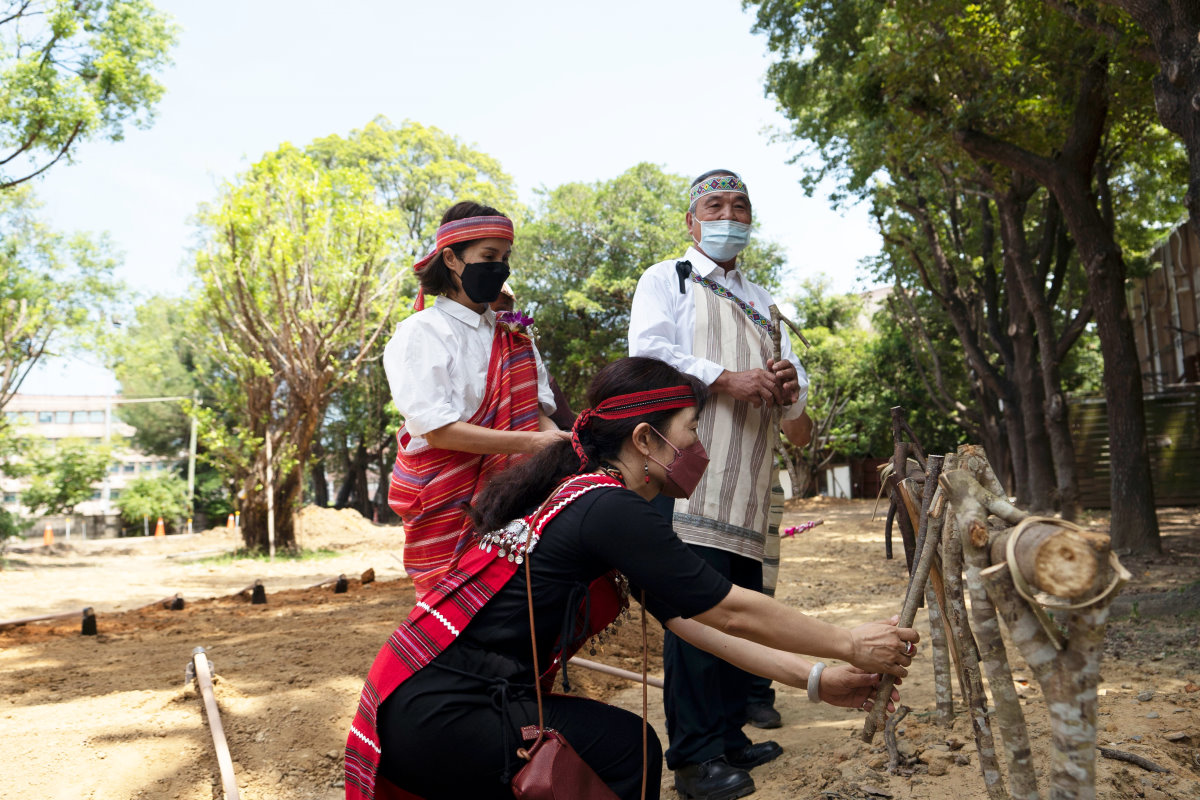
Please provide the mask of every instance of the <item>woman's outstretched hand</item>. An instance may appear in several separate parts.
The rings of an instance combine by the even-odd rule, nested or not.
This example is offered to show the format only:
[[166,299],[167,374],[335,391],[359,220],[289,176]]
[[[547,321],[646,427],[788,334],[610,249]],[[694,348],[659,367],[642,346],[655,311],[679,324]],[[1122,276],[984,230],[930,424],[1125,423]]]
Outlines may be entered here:
[[[825,669],[820,676],[819,695],[822,701],[831,705],[868,711],[872,708],[881,678],[880,673],[869,673],[851,665],[839,665]],[[895,710],[895,703],[899,701],[899,692],[893,688],[887,709],[889,713]],[[901,684],[900,679],[896,679],[896,685]]]
[[897,616],[885,622],[867,623],[851,629],[851,655],[847,660],[862,670],[902,677],[908,675],[906,667],[912,662],[912,657],[916,652],[916,643],[921,638],[915,629],[897,627],[898,620]]

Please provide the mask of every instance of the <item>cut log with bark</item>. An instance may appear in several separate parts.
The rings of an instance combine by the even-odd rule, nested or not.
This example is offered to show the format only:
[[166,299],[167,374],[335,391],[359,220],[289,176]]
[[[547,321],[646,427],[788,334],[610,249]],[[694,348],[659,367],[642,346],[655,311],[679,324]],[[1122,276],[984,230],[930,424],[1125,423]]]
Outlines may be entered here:
[[[975,631],[996,704],[996,723],[1003,739],[1012,797],[1027,800],[1040,797],[1024,718],[1017,698],[998,622],[1001,618],[1042,690],[1051,718],[1053,753],[1046,773],[1051,800],[1095,800],[1097,686],[1106,623],[1112,598],[1130,576],[1110,551],[1107,537],[1079,529],[1067,521],[1030,517],[995,492],[995,476],[981,449],[965,447],[957,469],[946,470],[938,481],[947,503],[947,544],[952,534],[964,551],[969,566],[966,577],[971,593]],[[1054,620],[1046,613],[1046,608],[1057,611]],[[1047,601],[1046,596],[1061,598],[1066,602]]]

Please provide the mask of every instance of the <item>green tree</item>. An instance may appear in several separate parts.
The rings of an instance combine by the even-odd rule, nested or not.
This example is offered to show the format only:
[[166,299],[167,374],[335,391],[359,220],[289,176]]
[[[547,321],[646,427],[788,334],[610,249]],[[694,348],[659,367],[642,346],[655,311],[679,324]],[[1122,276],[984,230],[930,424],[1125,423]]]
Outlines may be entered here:
[[310,466],[314,501],[324,506],[330,499],[326,465],[343,477],[332,498],[336,507],[353,507],[369,518],[374,514],[387,517],[387,479],[380,480],[373,496],[368,491],[368,470],[373,467],[379,476],[387,476],[395,451],[395,433],[399,417],[389,407],[391,394],[380,362],[386,339],[412,310],[408,299],[416,292],[417,280],[409,265],[432,249],[443,211],[458,200],[471,200],[497,208],[519,222],[525,214],[517,199],[512,179],[495,159],[435,127],[407,120],[398,127],[382,116],[346,136],[334,135],[316,140],[305,149],[306,154],[326,168],[363,171],[375,190],[377,202],[392,212],[389,219],[398,268],[392,288],[403,300],[392,305],[386,297],[377,302],[389,312],[382,324],[386,332],[362,361],[355,379],[344,382],[333,392],[321,434],[315,442]]
[[187,487],[185,481],[174,475],[164,475],[153,477],[139,477],[123,489],[117,503],[121,518],[131,525],[142,522],[144,518],[155,519],[162,516],[168,529],[175,525],[178,520],[187,514]]
[[95,344],[100,321],[112,307],[121,288],[112,275],[118,262],[106,238],[56,232],[38,217],[38,205],[27,186],[0,193],[0,409],[6,405],[41,357]]
[[153,76],[170,62],[168,54],[176,39],[176,27],[150,3],[143,0],[11,0],[0,4],[0,191],[29,180],[70,156],[74,147],[90,138],[122,139],[125,123],[147,127],[164,89]]
[[[110,336],[107,342],[107,360],[115,375],[123,396],[128,398],[179,397],[189,398],[206,383],[197,372],[193,342],[194,322],[189,319],[194,304],[187,298],[168,298],[155,296],[147,299],[136,307],[132,323],[123,326],[119,335]],[[144,453],[172,457],[186,451],[189,445],[190,405],[182,401],[117,405],[114,409],[117,417],[134,428],[131,446]]]
[[75,506],[92,497],[95,486],[102,481],[111,462],[111,448],[103,445],[97,446],[78,439],[57,440],[56,446],[35,449],[30,459],[31,486],[22,493],[22,501],[33,516],[72,513]]
[[[513,282],[518,307],[530,312],[538,329],[537,346],[572,404],[580,404],[592,376],[604,365],[627,354],[629,315],[633,293],[640,275],[652,264],[681,255],[691,242],[684,220],[687,209],[688,178],[667,173],[657,166],[645,163],[636,165],[614,179],[592,183],[570,183],[542,192],[531,221],[519,228],[513,255]],[[773,288],[784,259],[780,248],[772,242],[755,241],[743,254],[742,265],[754,280]]]
[[[848,192],[864,191],[882,169],[896,186],[915,176],[925,198],[932,196],[928,186],[943,177],[974,182],[967,191],[988,194],[1000,218],[1005,260],[1015,266],[1006,298],[1018,312],[1010,321],[1037,332],[1023,338],[1009,378],[1028,373],[1020,365],[1041,359],[1042,385],[1023,385],[1027,435],[1036,435],[1037,405],[1045,401],[1047,418],[1064,405],[1053,367],[1066,329],[1051,330],[1054,319],[1026,289],[1036,287],[1037,258],[1021,255],[1021,206],[1034,195],[1028,185],[1039,184],[1052,198],[1083,264],[1104,358],[1112,443],[1115,542],[1136,549],[1157,549],[1157,531],[1142,419],[1139,376],[1128,367],[1135,359],[1123,295],[1127,265],[1119,245],[1114,188],[1131,175],[1129,163],[1165,163],[1179,158],[1166,149],[1149,106],[1134,88],[1147,78],[1145,68],[1120,45],[1103,36],[1080,33],[1072,23],[1031,0],[1017,2],[893,4],[878,0],[839,4],[766,0],[759,4],[759,25],[782,58],[770,69],[769,87],[796,122],[796,132],[822,152]],[[1141,220],[1161,219],[1152,207],[1141,206]]]
[[225,186],[218,201],[200,212],[205,240],[194,265],[200,286],[195,318],[201,326],[194,343],[203,374],[213,375],[213,404],[200,409],[200,430],[207,449],[206,458],[226,471],[240,491],[244,539],[248,547],[263,548],[267,544],[268,464],[273,477],[276,543],[284,547],[294,546],[293,514],[301,498],[305,464],[333,391],[356,375],[382,335],[398,297],[393,289],[397,267],[389,241],[396,215],[377,204],[375,188],[363,170],[325,167],[288,144],[254,164],[237,182]]
[[1171,0],[1095,0],[1094,6],[1107,6],[1124,12],[1141,30],[1136,32],[1121,24],[1122,18],[1112,18],[1107,9],[1090,7],[1087,2],[1076,3],[1069,0],[1046,0],[1047,5],[1062,12],[1074,20],[1085,30],[1122,43],[1135,58],[1160,69],[1150,80],[1155,107],[1162,125],[1178,137],[1185,146],[1189,160],[1189,172],[1184,184],[1187,188],[1185,202],[1193,225],[1200,230],[1200,124],[1196,112],[1196,99],[1200,94],[1200,8],[1196,3]]

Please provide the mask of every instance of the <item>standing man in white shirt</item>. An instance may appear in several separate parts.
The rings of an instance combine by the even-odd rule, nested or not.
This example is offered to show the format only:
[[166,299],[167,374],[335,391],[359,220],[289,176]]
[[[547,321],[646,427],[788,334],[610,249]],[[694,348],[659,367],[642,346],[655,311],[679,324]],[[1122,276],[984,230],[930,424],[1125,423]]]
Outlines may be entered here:
[[[780,428],[793,442],[807,442],[812,423],[804,412],[809,381],[784,335],[781,360],[773,361],[769,307],[774,301],[768,291],[750,281],[737,267],[738,255],[749,241],[753,212],[746,184],[731,170],[711,170],[692,182],[685,221],[694,243],[681,257],[654,264],[640,277],[633,299],[629,335],[629,355],[656,357],[705,382],[713,394],[700,417],[699,434],[712,459],[701,484],[688,500],[666,500],[659,509],[672,519],[676,534],[707,562],[738,585],[762,592],[762,567],[775,469],[774,451]],[[743,731],[752,676],[666,632],[664,640],[665,704],[670,745],[666,757],[680,795],[695,800],[733,800],[756,790],[749,769],[780,756],[782,748],[774,741],[752,744]]]

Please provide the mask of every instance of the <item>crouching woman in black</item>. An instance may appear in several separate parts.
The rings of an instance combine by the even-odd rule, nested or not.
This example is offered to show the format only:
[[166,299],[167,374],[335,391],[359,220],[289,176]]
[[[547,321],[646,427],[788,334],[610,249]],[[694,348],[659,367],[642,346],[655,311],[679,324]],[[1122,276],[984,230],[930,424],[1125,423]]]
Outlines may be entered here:
[[[390,637],[371,668],[348,739],[346,758],[346,795],[349,800],[396,797],[447,798],[511,798],[510,777],[524,764],[515,753],[523,744],[521,728],[538,722],[524,561],[529,557],[542,686],[548,688],[560,666],[589,638],[613,621],[632,596],[645,596],[647,609],[680,637],[749,671],[804,689],[815,674],[820,700],[845,707],[869,708],[881,672],[904,677],[919,635],[912,629],[874,622],[847,629],[818,621],[763,595],[733,585],[690,551],[648,501],[661,492],[686,497],[708,462],[696,433],[697,412],[707,396],[704,386],[659,360],[627,357],[601,370],[589,389],[589,408],[578,417],[572,437],[498,474],[473,501],[478,540]],[[639,797],[643,770],[641,719],[635,714],[584,697],[545,695],[545,725],[557,730],[620,798]],[[649,733],[647,797],[658,798],[662,753],[656,735]],[[798,653],[850,662],[821,671]]]

